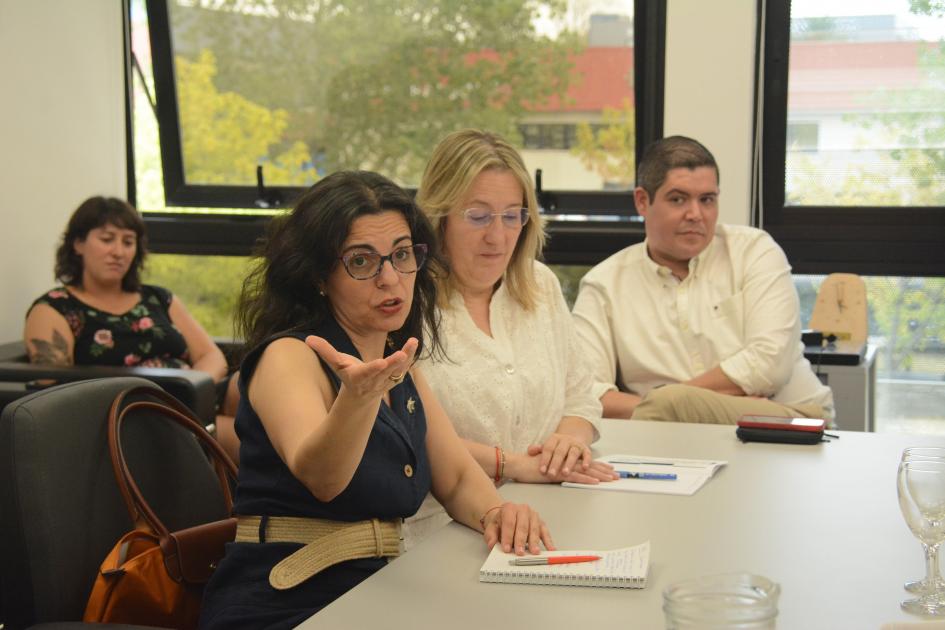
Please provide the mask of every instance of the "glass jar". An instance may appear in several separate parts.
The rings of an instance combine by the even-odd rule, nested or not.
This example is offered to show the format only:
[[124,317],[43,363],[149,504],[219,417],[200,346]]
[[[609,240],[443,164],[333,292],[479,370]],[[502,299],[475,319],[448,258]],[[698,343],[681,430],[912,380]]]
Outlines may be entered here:
[[780,590],[779,585],[764,577],[745,573],[731,573],[701,577],[670,585],[664,590],[663,597],[664,603],[663,607],[667,630],[768,630],[776,628],[777,606]]

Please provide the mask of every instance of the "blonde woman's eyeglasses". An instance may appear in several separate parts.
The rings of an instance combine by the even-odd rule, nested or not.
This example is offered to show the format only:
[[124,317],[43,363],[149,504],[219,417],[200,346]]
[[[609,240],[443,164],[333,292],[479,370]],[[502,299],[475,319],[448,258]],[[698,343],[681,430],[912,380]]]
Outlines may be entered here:
[[502,223],[506,228],[513,229],[522,227],[527,223],[529,218],[528,209],[524,207],[506,210],[499,212],[492,212],[491,209],[479,207],[472,207],[463,211],[462,215],[465,221],[471,225],[478,228],[484,228],[490,226],[496,217],[500,217]]

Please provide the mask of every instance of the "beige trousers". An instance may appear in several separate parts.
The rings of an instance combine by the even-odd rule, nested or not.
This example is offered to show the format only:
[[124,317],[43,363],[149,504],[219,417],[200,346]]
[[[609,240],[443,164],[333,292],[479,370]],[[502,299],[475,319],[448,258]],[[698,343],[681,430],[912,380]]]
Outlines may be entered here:
[[790,406],[762,398],[729,395],[698,387],[681,384],[670,384],[651,390],[637,406],[632,416],[633,419],[678,422],[724,424],[734,425],[743,414],[818,418],[823,417],[823,407],[815,404],[805,404]]

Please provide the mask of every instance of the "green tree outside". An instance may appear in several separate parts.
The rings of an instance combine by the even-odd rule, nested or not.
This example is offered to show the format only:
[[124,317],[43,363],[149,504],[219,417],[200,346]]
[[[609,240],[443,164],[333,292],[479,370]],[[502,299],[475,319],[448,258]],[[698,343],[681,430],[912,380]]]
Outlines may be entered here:
[[152,254],[147,258],[144,277],[146,282],[166,287],[179,297],[190,312],[204,327],[211,336],[228,340],[234,338],[233,315],[236,311],[243,279],[247,276],[252,262],[246,257],[210,256],[193,256],[173,254]]
[[571,152],[580,158],[584,166],[594,171],[602,177],[605,182],[616,184],[621,188],[628,189],[633,188],[635,181],[635,111],[632,102],[625,98],[619,108],[605,107],[602,112],[603,124],[593,126],[587,123],[582,123],[577,126],[577,142]]
[[[538,4],[518,0],[478,4],[452,0],[334,2],[225,0],[208,9],[168,3],[175,32],[177,86],[186,179],[193,184],[255,184],[255,165],[262,163],[267,184],[309,185],[322,173],[342,168],[372,168],[415,186],[433,145],[447,132],[467,126],[487,128],[518,140],[517,122],[533,106],[553,97],[563,98],[569,85],[569,54],[581,48],[574,34],[560,33],[555,40],[536,32],[533,19],[541,8],[554,17],[565,7],[560,0]],[[251,262],[243,257],[151,255],[146,271],[147,281],[171,288],[213,336],[230,337],[240,289]],[[144,211],[164,208],[157,130],[150,112],[141,108],[136,115],[139,204]],[[201,213],[207,209],[173,209]]]
[[296,140],[279,147],[289,123],[289,113],[282,109],[269,109],[233,92],[221,91],[216,87],[217,61],[211,50],[203,49],[194,62],[178,56],[176,60],[179,114],[181,122],[183,160],[188,184],[229,184],[236,172],[240,180],[255,180],[256,165],[264,162],[266,183],[274,185],[311,185],[317,178],[311,166],[312,159],[304,142]]
[[[239,156],[268,156],[266,174],[269,181],[282,184],[304,184],[315,176],[313,171],[301,167],[310,158],[304,143],[296,142],[280,148],[280,139],[287,125],[287,113],[281,110],[272,111],[237,94],[219,91],[215,86],[216,65],[212,53],[205,52],[194,62],[178,59],[180,114],[184,129],[190,130],[183,139],[184,159],[193,168],[189,173],[203,183],[223,183],[228,169],[242,169],[254,174],[256,161]],[[212,336],[228,340],[234,337],[233,319],[242,285],[252,262],[246,257],[151,254],[146,260],[144,281],[171,289]],[[136,164],[139,207],[144,211],[164,208],[164,199],[157,128],[153,115],[144,105],[146,97],[139,84],[135,97]],[[192,208],[175,210],[185,212],[203,212],[207,210]],[[232,155],[230,147],[240,147]]]
[[[206,50],[212,52],[217,64],[214,84],[220,92],[238,94],[273,112],[285,111],[289,122],[280,139],[288,147],[299,141],[311,149],[315,168],[322,173],[351,167],[377,170],[406,185],[415,186],[435,142],[450,132],[463,127],[481,127],[518,139],[517,123],[530,108],[566,95],[570,79],[569,54],[580,48],[576,35],[563,31],[552,37],[538,31],[539,15],[552,19],[562,14],[566,4],[561,0],[534,2],[526,0],[497,0],[482,3],[463,0],[345,0],[220,0],[210,9],[169,3],[176,51],[185,64],[199,62]],[[230,173],[228,184],[255,183],[243,170]]]

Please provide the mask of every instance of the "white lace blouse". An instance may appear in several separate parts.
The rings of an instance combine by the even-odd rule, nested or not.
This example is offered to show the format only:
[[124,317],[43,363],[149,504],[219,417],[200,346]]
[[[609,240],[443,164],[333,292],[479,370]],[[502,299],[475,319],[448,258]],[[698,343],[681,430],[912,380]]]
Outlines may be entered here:
[[[535,272],[539,293],[536,308],[525,311],[510,295],[503,284],[493,295],[490,305],[491,338],[476,326],[458,293],[453,296],[450,308],[442,312],[440,336],[447,358],[433,361],[427,358],[418,363],[461,438],[489,445],[497,445],[509,452],[524,452],[529,445],[541,443],[555,431],[563,416],[575,416],[587,419],[594,427],[596,440],[602,411],[600,402],[592,393],[593,380],[579,348],[570,313],[555,274],[546,266],[536,261]],[[449,520],[441,506],[429,495],[417,515],[407,520],[404,530],[405,541],[408,547]]]

